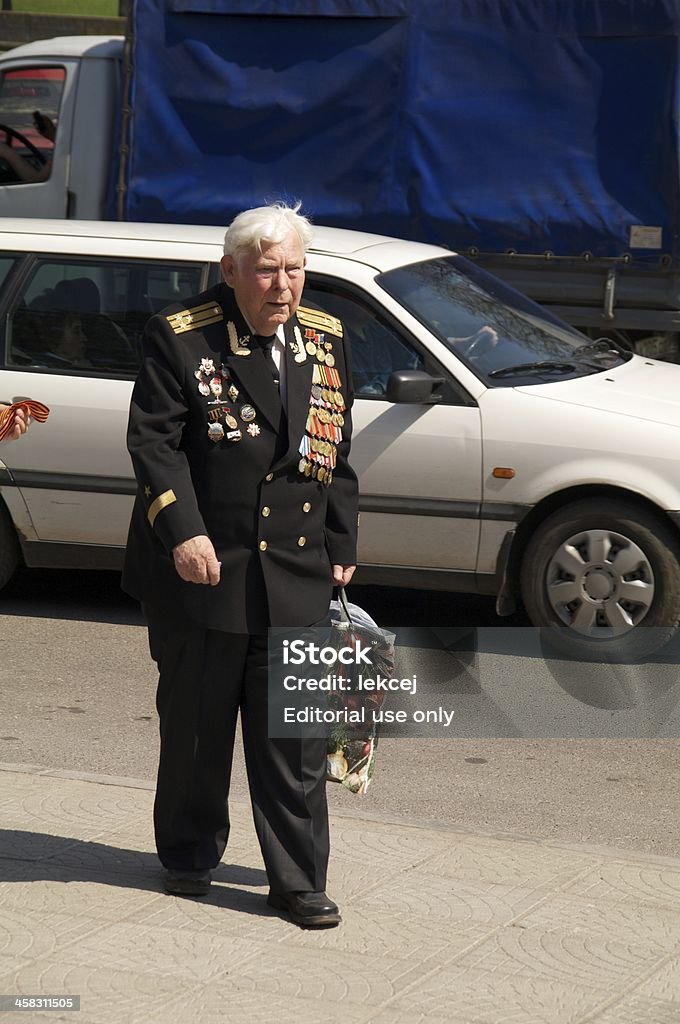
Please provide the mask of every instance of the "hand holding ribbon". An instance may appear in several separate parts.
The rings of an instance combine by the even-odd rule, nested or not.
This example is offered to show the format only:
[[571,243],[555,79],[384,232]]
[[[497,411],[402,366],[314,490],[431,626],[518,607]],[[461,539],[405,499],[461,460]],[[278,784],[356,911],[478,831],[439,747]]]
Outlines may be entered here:
[[[38,422],[44,422],[48,417],[50,409],[42,403],[29,399],[16,402],[9,406],[0,406],[0,441],[8,438],[13,439],[25,430],[31,416]],[[17,414],[20,410],[24,415],[18,419],[25,419],[24,430],[19,429],[19,434],[16,433],[17,425]]]

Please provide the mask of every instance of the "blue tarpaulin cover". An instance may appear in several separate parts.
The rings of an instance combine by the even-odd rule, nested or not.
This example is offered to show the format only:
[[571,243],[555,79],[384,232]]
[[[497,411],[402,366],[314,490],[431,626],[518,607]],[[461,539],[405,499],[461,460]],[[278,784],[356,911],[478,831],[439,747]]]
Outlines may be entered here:
[[[544,252],[614,256],[628,251],[657,261],[661,252],[678,258],[678,145],[680,4],[673,0],[249,0],[133,0],[132,140],[127,205],[128,219],[226,224],[239,210],[279,198],[298,199],[315,222],[492,251]],[[637,225],[661,229],[661,248],[631,249],[630,228]]]

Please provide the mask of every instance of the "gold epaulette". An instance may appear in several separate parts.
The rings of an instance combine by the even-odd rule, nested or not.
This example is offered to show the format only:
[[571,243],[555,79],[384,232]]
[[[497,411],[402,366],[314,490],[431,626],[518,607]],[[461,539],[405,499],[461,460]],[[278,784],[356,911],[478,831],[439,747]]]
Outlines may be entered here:
[[298,321],[305,327],[308,327],[318,332],[328,332],[339,337],[343,337],[343,329],[341,321],[337,318],[322,311],[303,306],[299,306],[296,313]]
[[191,309],[186,309],[167,316],[168,321],[175,334],[179,334],[193,330],[197,330],[212,324],[218,323],[224,319],[223,313],[220,305],[213,301],[198,306]]

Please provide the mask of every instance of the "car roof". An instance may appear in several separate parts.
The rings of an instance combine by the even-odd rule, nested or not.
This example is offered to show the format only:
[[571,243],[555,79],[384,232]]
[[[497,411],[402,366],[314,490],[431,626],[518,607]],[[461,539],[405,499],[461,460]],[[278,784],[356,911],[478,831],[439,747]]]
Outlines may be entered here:
[[[75,240],[81,240],[85,246],[89,238],[100,244],[106,238],[132,242],[159,242],[169,246],[173,244],[193,244],[217,247],[218,251],[209,258],[218,258],[223,245],[224,228],[219,226],[159,224],[133,222],[48,220],[28,218],[2,218],[0,230],[0,242],[3,249],[18,248],[33,251],[58,251],[60,237],[72,253]],[[314,233],[309,252],[351,259],[381,270],[451,254],[450,250],[427,244],[351,230],[314,225]]]
[[3,53],[0,60],[3,61],[17,57],[39,57],[48,59],[70,57],[104,57],[119,58],[123,54],[124,36],[103,35],[99,36],[91,35],[82,36],[62,36],[39,40],[16,47]]

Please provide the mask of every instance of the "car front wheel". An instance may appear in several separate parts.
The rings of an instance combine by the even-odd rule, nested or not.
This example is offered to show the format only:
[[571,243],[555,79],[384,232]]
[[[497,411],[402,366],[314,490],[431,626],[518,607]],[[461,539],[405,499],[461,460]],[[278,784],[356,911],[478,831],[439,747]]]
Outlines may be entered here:
[[637,505],[603,498],[574,502],[540,523],[526,548],[521,567],[521,591],[525,607],[533,625],[551,627],[546,638],[551,646],[566,654],[615,661],[638,660],[661,648],[675,633],[680,617],[680,543],[672,527]]

